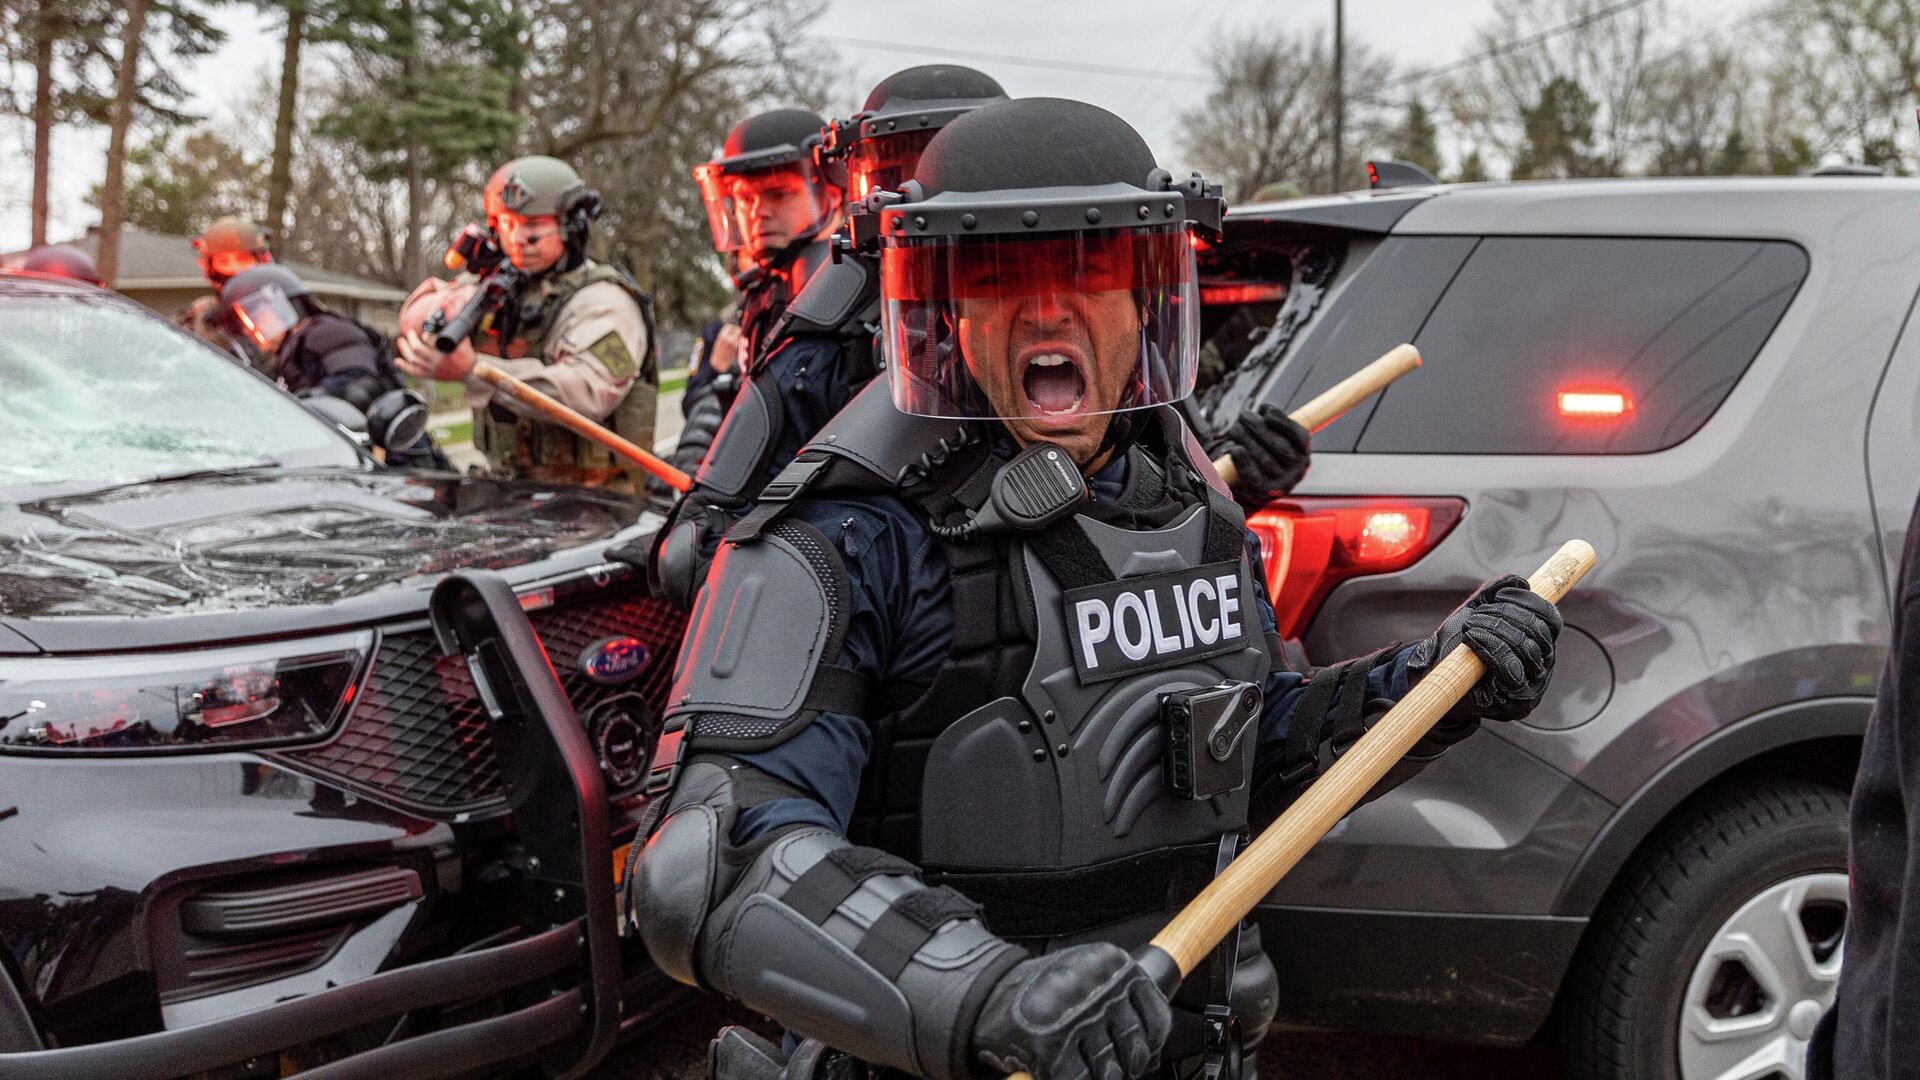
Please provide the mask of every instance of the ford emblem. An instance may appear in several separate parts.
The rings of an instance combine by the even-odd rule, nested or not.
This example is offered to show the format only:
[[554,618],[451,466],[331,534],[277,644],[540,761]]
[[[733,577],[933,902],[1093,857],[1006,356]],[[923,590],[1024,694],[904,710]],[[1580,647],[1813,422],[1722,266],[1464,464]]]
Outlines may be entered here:
[[589,679],[601,685],[612,686],[627,682],[638,676],[646,666],[650,654],[646,644],[633,636],[617,636],[600,640],[589,645],[582,651],[578,659],[578,667]]

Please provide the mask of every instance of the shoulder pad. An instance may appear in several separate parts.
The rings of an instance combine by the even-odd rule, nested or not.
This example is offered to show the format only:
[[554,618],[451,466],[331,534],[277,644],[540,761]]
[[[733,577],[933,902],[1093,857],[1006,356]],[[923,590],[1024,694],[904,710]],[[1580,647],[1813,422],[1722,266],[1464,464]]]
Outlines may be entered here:
[[1183,448],[1191,466],[1199,477],[1219,495],[1231,499],[1230,489],[1213,465],[1198,437],[1179,410],[1164,405],[1155,410],[1160,413],[1169,433],[1168,444],[1173,447]]
[[311,317],[307,328],[302,336],[304,348],[318,354],[323,354],[348,345],[372,345],[372,339],[368,330],[355,321],[331,312],[322,312]]
[[732,405],[725,413],[696,474],[697,484],[731,500],[749,495],[749,487],[762,477],[785,423],[785,413],[779,402],[777,390],[762,385],[769,380],[758,374],[744,380]]
[[917,479],[915,471],[942,463],[953,451],[978,439],[978,427],[970,422],[908,415],[894,407],[888,378],[882,377],[871,380],[803,449],[801,453],[846,460],[879,478],[888,487],[906,487]]
[[816,528],[788,519],[769,529],[755,545],[722,545],[690,617],[691,630],[677,663],[667,716],[690,724],[689,747],[744,751],[764,749],[784,741],[812,718],[805,705],[820,664],[837,654],[850,606],[850,590],[843,562]]
[[877,274],[868,259],[854,257],[842,259],[824,267],[809,281],[787,308],[782,325],[773,335],[777,338],[796,333],[836,333],[872,305],[878,294]]

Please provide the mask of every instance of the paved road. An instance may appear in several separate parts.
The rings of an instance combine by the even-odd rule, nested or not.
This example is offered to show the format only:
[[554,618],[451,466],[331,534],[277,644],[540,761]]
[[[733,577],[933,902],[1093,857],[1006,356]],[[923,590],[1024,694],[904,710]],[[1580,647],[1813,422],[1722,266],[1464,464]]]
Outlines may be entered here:
[[[1260,1080],[1488,1080],[1555,1080],[1544,1055],[1529,1051],[1500,1051],[1413,1040],[1297,1032],[1276,1032],[1267,1040],[1260,1057]],[[692,1007],[662,1030],[618,1049],[588,1080],[700,1080],[704,1076],[706,1042],[720,1025],[740,1022],[767,1032],[769,1025],[746,1013],[709,999]]]

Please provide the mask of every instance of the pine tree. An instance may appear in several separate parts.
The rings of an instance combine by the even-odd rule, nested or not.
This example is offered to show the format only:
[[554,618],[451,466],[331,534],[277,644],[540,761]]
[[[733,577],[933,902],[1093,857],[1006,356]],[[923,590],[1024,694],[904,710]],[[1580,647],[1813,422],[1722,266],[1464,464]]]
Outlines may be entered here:
[[1564,76],[1557,76],[1544,86],[1536,104],[1523,113],[1523,126],[1527,141],[1514,161],[1513,179],[1564,178],[1594,175],[1599,164],[1590,154],[1597,106],[1575,80]]
[[1437,127],[1428,108],[1418,100],[1408,104],[1404,125],[1401,129],[1394,153],[1397,159],[1417,166],[1437,177],[1441,168]]
[[1492,178],[1486,166],[1480,150],[1476,147],[1469,151],[1462,161],[1460,167],[1453,180],[1458,183],[1472,183],[1488,181]]
[[426,275],[423,246],[427,178],[459,176],[476,162],[494,162],[506,155],[522,119],[507,107],[517,71],[524,59],[519,39],[524,24],[498,0],[342,0],[330,34],[352,50],[371,76],[364,91],[322,119],[318,129],[325,135],[349,139],[373,158],[372,179],[406,182],[407,222],[400,276],[414,281]]

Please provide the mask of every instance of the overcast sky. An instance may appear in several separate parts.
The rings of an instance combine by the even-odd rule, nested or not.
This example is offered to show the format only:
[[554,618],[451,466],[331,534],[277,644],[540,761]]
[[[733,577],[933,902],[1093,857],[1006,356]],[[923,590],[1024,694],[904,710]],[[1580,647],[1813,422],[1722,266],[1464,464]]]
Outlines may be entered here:
[[[1137,126],[1166,164],[1179,166],[1179,113],[1203,100],[1207,85],[1204,75],[1212,42],[1260,22],[1296,28],[1330,26],[1333,0],[1191,0],[1183,5],[1154,0],[832,0],[810,31],[843,61],[835,92],[841,106],[856,105],[866,89],[893,70],[942,59],[942,52],[994,54],[1016,59],[948,55],[995,76],[1013,96],[1050,95],[1083,99],[1113,110]],[[1489,12],[1492,0],[1345,0],[1348,39],[1364,41],[1411,69],[1458,58],[1471,48],[1474,28]],[[229,39],[217,54],[201,59],[186,82],[197,88],[196,111],[218,117],[224,98],[242,92],[278,61],[278,42],[271,21],[250,6],[230,5],[217,16]],[[104,131],[56,131],[53,238],[67,239],[98,219],[83,199],[103,173]],[[9,154],[0,155],[0,249],[15,249],[27,241],[31,131],[17,121],[0,133]],[[1717,7],[1716,0],[1676,0],[1676,6],[1701,10]],[[1074,65],[1130,69],[1126,74],[1073,69]],[[1062,64],[1048,68],[1024,60]]]

